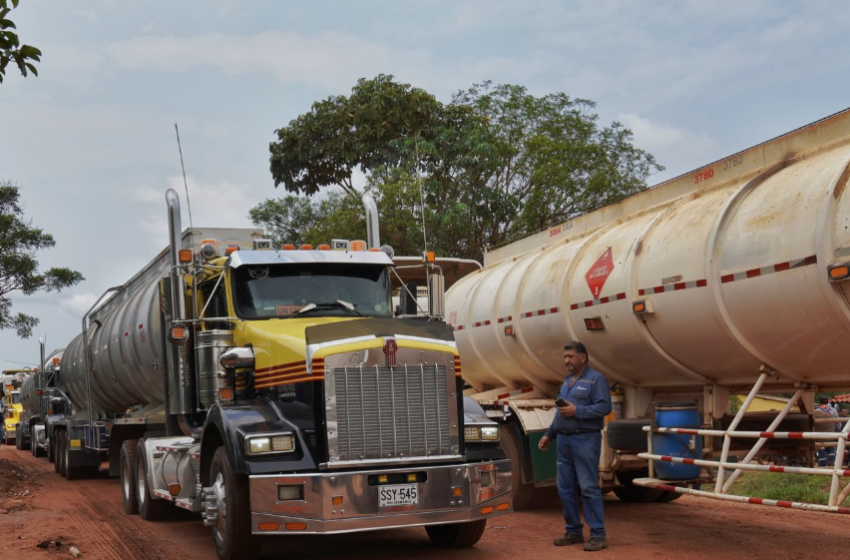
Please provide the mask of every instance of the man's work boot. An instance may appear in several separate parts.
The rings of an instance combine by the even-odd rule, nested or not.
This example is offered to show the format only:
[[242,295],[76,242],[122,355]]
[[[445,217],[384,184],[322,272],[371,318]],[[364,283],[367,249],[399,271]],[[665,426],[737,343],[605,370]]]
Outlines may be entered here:
[[563,546],[575,544],[580,544],[585,542],[582,534],[572,533],[564,533],[564,536],[554,539],[554,546]]
[[584,551],[599,551],[608,548],[605,538],[593,537],[584,545]]

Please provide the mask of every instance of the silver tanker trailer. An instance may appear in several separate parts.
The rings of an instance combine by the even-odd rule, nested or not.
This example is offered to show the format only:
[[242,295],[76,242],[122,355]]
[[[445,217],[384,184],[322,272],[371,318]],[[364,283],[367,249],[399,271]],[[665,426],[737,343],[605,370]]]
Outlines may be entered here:
[[[813,416],[815,392],[846,390],[850,385],[850,188],[850,109],[665,182],[624,200],[487,253],[484,268],[459,280],[447,293],[447,318],[453,327],[471,396],[502,424],[502,443],[514,463],[515,506],[522,507],[545,498],[556,477],[554,457],[536,446],[555,413],[553,399],[565,376],[562,348],[567,341],[582,340],[590,350],[590,363],[612,382],[615,413],[607,421],[599,483],[626,501],[667,501],[688,493],[723,499],[776,504],[756,498],[729,495],[730,482],[744,470],[775,470],[833,477],[829,504],[792,506],[850,513],[841,504],[850,493],[843,461],[847,428],[840,435]],[[757,393],[788,393],[774,414],[751,414],[746,411]],[[821,468],[784,467],[789,460],[811,465],[814,451],[822,447],[838,447],[837,462]],[[741,411],[731,414],[730,395],[746,395]]]

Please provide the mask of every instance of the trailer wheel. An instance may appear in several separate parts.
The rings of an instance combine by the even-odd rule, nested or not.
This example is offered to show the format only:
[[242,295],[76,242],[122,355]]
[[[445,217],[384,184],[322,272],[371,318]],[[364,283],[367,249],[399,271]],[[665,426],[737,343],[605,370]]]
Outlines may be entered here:
[[63,445],[63,453],[64,457],[63,460],[64,474],[67,480],[76,480],[82,477],[83,472],[82,471],[83,467],[75,466],[71,466],[71,448],[70,435],[66,429]]
[[664,491],[657,489],[635,485],[631,482],[637,478],[648,477],[648,469],[639,469],[641,470],[618,472],[617,477],[623,486],[615,486],[613,489],[614,494],[622,501],[632,503],[658,501]]
[[54,470],[61,475],[65,475],[62,466],[62,460],[64,455],[62,451],[62,443],[64,433],[59,430],[55,430],[51,439],[54,452]]
[[455,548],[470,547],[476,544],[484,534],[487,520],[483,519],[471,522],[426,526],[425,529],[432,543],[438,546]]
[[669,491],[662,491],[662,494],[654,501],[659,502],[669,502],[674,501],[682,497],[683,495],[682,493]]
[[138,512],[141,518],[147,521],[159,521],[168,517],[169,511],[169,503],[162,499],[154,499],[149,485],[147,476],[149,467],[144,438],[137,440],[135,467],[133,480],[136,493]]
[[127,515],[138,514],[138,500],[135,488],[134,480],[136,465],[137,443],[137,439],[132,439],[123,441],[120,452],[120,480],[124,510]]
[[218,556],[222,560],[249,560],[255,557],[258,548],[252,536],[249,490],[247,475],[235,473],[225,447],[221,446],[216,451],[212,460],[209,479],[212,486],[205,491],[207,504],[216,506],[212,514],[217,522],[212,527],[213,540]]
[[535,488],[533,484],[524,484],[522,481],[522,454],[520,453],[521,437],[517,436],[511,428],[510,425],[506,425],[504,430],[501,430],[501,445],[507,456],[512,461],[511,480],[513,499],[513,504],[514,510],[521,510],[529,508],[533,500]]
[[24,450],[23,443],[23,438],[21,430],[19,425],[17,425],[15,433],[15,445],[16,449],[20,450]]
[[643,431],[643,427],[651,425],[651,419],[621,419],[610,422],[607,427],[607,439],[609,447],[615,450],[622,451],[646,452],[648,448],[647,441],[647,433]]

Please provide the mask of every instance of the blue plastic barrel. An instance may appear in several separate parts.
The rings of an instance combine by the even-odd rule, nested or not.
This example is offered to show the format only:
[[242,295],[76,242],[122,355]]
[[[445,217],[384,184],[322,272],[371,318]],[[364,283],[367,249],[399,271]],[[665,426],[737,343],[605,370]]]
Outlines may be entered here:
[[[695,435],[653,433],[652,438],[654,454],[692,459],[703,459],[703,437]],[[701,425],[701,419],[699,410],[695,401],[660,403],[656,404],[655,419],[655,426],[660,427],[699,429]],[[702,469],[697,465],[693,465],[660,461],[655,461],[655,473],[658,478],[666,480],[686,480],[698,478]]]

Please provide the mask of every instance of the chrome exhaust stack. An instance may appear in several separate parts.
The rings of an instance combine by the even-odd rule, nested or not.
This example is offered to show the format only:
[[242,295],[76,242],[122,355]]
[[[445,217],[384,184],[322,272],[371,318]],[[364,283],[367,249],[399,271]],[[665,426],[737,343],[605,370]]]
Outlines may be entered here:
[[[175,190],[169,189],[166,193],[168,213],[170,258],[171,264],[168,281],[170,294],[171,324],[164,325],[169,332],[175,324],[186,320],[185,289],[179,254],[182,244],[182,236],[181,217],[179,196]],[[168,412],[178,416],[194,413],[194,400],[192,390],[193,381],[188,370],[188,353],[190,345],[190,336],[180,343],[169,345],[173,353],[168,369]],[[186,432],[188,428],[181,421],[181,431]],[[187,330],[191,330],[189,325],[184,325]]]
[[366,213],[367,231],[367,240],[368,248],[380,248],[379,219],[377,206],[372,196],[368,193],[364,193],[361,199]]

